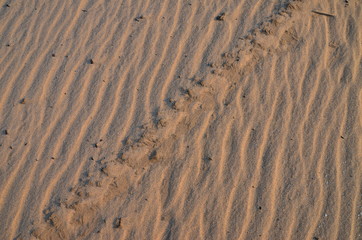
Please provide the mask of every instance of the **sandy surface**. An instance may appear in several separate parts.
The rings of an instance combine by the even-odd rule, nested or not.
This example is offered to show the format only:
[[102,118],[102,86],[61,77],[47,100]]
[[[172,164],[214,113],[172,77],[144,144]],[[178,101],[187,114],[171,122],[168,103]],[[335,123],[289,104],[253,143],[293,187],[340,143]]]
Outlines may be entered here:
[[268,239],[351,240],[362,239],[362,149],[361,145],[362,77],[362,2],[358,0],[315,0],[311,1],[259,0],[7,0],[0,3],[0,239],[243,239]]

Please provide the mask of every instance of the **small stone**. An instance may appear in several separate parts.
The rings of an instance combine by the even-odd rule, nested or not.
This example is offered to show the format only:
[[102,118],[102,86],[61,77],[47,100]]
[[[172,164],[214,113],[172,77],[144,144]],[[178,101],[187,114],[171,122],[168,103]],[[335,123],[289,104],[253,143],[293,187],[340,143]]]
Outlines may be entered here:
[[8,131],[5,129],[4,131],[3,129],[3,134],[6,135],[8,135]]
[[141,15],[139,16],[134,19],[136,22],[141,22],[139,21],[144,19],[144,17],[145,16]]
[[157,151],[155,150],[150,154],[149,159],[149,161],[153,162],[157,161],[158,157]]
[[157,122],[157,128],[165,127],[167,124],[167,122],[163,119],[159,119]]
[[25,104],[25,98],[23,98],[18,102],[21,104]]
[[89,61],[90,64],[94,64],[94,62],[91,58]]
[[204,87],[205,85],[204,81],[202,80],[200,80],[196,83],[199,85]]
[[109,174],[109,169],[106,167],[102,167],[100,170],[101,172],[108,176]]
[[116,217],[113,223],[113,227],[116,228],[121,228],[121,219],[119,216],[117,219]]
[[219,14],[215,19],[218,21],[224,21],[225,19],[225,13],[223,12]]

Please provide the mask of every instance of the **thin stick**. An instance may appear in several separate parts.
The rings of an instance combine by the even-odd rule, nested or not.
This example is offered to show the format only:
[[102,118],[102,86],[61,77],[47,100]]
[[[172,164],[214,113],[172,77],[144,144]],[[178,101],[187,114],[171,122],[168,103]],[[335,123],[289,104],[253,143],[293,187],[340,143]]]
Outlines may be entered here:
[[321,12],[314,10],[312,10],[312,12],[317,14],[325,16],[332,17],[334,18],[335,16],[331,14]]

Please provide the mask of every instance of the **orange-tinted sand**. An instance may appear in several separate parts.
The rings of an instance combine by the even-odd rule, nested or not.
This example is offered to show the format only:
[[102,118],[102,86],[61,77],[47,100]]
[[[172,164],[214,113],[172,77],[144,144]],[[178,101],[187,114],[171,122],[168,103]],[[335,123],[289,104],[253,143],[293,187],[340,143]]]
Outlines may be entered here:
[[136,239],[194,239],[351,240],[362,239],[362,149],[361,145],[362,77],[362,2],[357,0],[147,0],[1,0],[0,20],[0,239],[8,240],[33,239]]

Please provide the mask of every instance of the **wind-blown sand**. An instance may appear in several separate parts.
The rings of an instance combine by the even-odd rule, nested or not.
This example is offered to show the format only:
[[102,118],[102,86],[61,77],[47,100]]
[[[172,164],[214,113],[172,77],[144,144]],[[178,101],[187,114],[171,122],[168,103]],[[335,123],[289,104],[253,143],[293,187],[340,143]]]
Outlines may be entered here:
[[127,0],[52,0],[10,0],[1,2],[0,23],[0,239],[277,239],[351,239],[362,239],[362,152],[361,148],[362,74],[362,2],[357,0],[316,0],[312,1],[264,0]]

